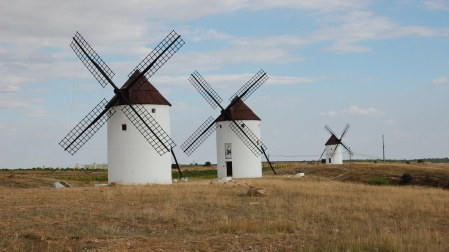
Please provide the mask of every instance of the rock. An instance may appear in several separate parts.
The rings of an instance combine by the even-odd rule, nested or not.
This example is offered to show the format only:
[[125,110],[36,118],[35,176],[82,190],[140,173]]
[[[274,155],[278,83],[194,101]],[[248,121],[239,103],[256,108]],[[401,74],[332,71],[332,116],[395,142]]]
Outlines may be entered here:
[[250,186],[246,181],[240,181],[228,180],[230,181],[226,181],[224,184],[228,186],[232,186],[234,187],[241,186],[245,187]]
[[252,186],[248,191],[246,195],[251,196],[266,196],[266,192],[265,189],[261,188],[259,188]]

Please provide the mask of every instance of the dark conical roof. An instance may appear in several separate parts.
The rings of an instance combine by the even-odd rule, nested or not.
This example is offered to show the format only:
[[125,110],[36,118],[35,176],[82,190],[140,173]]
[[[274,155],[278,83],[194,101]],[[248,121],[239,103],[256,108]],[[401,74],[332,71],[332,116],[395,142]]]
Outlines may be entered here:
[[334,135],[332,134],[331,136],[325,144],[326,145],[336,145],[341,143],[339,139]]
[[[148,80],[144,75],[138,82],[130,88],[128,94],[128,98],[132,104],[148,104],[163,105],[167,105],[172,106]],[[122,89],[127,87],[140,73],[137,69],[128,80],[122,87]],[[125,101],[120,99],[112,106],[122,105],[126,105]],[[118,95],[116,95],[110,100],[113,100]]]
[[[245,104],[242,100],[238,100],[229,110],[230,114],[233,120],[256,120],[260,121],[261,119]],[[232,119],[230,118],[224,114],[223,114],[216,120],[219,121],[227,121]],[[234,99],[238,99],[237,97]]]

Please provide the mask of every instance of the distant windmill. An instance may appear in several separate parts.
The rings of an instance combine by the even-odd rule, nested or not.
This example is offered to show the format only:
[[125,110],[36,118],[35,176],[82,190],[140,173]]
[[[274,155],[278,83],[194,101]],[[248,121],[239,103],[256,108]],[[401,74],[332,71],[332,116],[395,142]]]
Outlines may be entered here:
[[326,125],[325,128],[331,135],[327,142],[325,144],[325,149],[321,155],[319,161],[325,152],[326,154],[326,164],[342,164],[343,162],[342,154],[342,150],[341,146],[343,146],[348,152],[351,157],[353,154],[347,146],[342,141],[343,138],[349,130],[350,126],[351,125],[347,124],[346,125],[342,133],[340,138],[337,137],[335,133],[331,130],[329,126]]
[[276,174],[265,151],[266,147],[260,140],[260,118],[243,102],[247,98],[261,86],[268,78],[267,74],[262,69],[251,79],[230,98],[231,103],[225,108],[221,105],[222,99],[203,78],[196,70],[189,78],[190,82],[214,109],[220,106],[221,110],[220,114],[214,121],[213,117],[209,117],[180,147],[188,156],[192,153],[216,130],[217,148],[217,173],[218,178],[228,177],[241,178],[251,178],[262,177],[261,156],[259,155],[264,154],[272,170]]
[[[59,143],[68,152],[73,155],[108,121],[108,183],[115,182],[119,184],[144,184],[151,183],[166,184],[171,183],[171,160],[170,155],[163,155],[168,152],[172,153],[179,171],[181,173],[173,148],[175,144],[169,136],[170,126],[169,108],[170,104],[150,83],[148,79],[183,46],[184,42],[176,32],[172,31],[129,75],[129,80],[119,89],[112,81],[114,73],[90,46],[78,32],[70,45],[79,58],[102,86],[103,88],[109,83],[114,89],[115,96],[108,102],[104,99]],[[132,123],[136,128],[126,126]],[[153,147],[148,149],[148,142]]]

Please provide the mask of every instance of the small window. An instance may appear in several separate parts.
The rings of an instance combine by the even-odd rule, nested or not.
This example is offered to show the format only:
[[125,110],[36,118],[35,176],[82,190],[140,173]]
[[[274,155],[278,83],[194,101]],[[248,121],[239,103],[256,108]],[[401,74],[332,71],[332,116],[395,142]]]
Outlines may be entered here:
[[154,108],[152,108],[151,112],[154,113],[156,113],[156,109]]
[[121,127],[122,127],[122,131],[126,131],[127,129],[127,125],[126,124],[122,124]]
[[219,128],[222,128],[222,125],[219,125]]

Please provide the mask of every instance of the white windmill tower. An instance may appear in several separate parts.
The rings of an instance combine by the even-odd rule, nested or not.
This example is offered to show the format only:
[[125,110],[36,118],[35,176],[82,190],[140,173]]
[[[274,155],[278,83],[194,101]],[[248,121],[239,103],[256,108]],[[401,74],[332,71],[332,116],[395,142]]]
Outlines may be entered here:
[[[114,182],[120,184],[145,184],[149,183],[164,184],[168,184],[172,182],[171,165],[171,159],[170,155],[160,155],[157,150],[148,145],[148,141],[142,136],[137,127],[144,126],[143,124],[135,127],[131,126],[137,118],[128,118],[127,104],[123,100],[119,100],[114,104],[108,104],[107,107],[112,106],[116,112],[107,122],[108,136],[108,179],[109,183]],[[144,75],[136,85],[129,89],[128,94],[130,103],[140,109],[144,108],[143,113],[149,113],[152,117],[147,117],[150,121],[155,122],[160,126],[158,130],[162,130],[168,133],[170,132],[170,109],[171,105],[148,80]],[[127,87],[139,74],[137,70],[123,86],[122,89]]]
[[[184,42],[176,32],[172,31],[131,73],[127,82],[119,89],[111,80],[114,75],[112,71],[83,38],[80,34],[76,33],[71,46],[80,59],[103,87],[109,84],[114,88],[115,95],[108,103],[104,98],[59,144],[73,156],[108,120],[108,183],[115,182],[121,184],[142,184],[153,183],[164,184],[171,183],[171,159],[167,152],[171,152],[179,169],[176,158],[172,149],[175,145],[167,132],[170,132],[170,103],[152,86],[148,80],[173,54],[177,52]],[[149,143],[154,148],[149,148]]]
[[342,141],[343,138],[346,134],[351,125],[347,124],[346,125],[342,133],[340,138],[338,138],[334,132],[330,129],[330,127],[326,125],[325,128],[331,135],[327,142],[325,144],[325,150],[324,149],[322,156],[321,154],[320,160],[325,151],[326,154],[326,164],[343,164],[343,155],[342,146],[347,150],[350,156],[354,155],[353,154],[350,150]]
[[202,77],[196,70],[189,79],[189,80],[214,109],[220,106],[221,114],[214,120],[211,116],[181,145],[181,149],[188,155],[192,154],[216,129],[217,151],[217,174],[218,178],[228,177],[241,178],[253,178],[262,177],[261,154],[264,154],[272,170],[276,174],[265,152],[266,148],[260,140],[260,119],[243,101],[268,79],[268,75],[261,69],[257,74],[250,79],[239,91],[230,98],[231,103],[225,108],[220,105],[222,99]]

